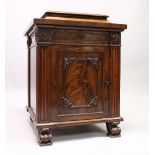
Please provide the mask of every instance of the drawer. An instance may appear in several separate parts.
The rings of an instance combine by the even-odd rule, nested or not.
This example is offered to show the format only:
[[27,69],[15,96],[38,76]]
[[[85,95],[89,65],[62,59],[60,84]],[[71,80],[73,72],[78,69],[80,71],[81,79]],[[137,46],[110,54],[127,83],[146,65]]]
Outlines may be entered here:
[[54,37],[54,42],[57,43],[65,43],[82,44],[108,44],[109,42],[109,32],[98,31],[94,31],[80,30],[60,29],[58,30],[56,30]]

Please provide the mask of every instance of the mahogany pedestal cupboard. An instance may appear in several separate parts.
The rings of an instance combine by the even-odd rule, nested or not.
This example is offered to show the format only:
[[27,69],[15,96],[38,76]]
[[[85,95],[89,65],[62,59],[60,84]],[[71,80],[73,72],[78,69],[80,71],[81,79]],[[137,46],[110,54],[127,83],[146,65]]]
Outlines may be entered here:
[[52,143],[52,131],[56,128],[68,126],[72,126],[98,123],[102,122],[106,124],[108,136],[119,136],[122,130],[117,126],[123,119],[120,115],[120,61],[121,53],[120,49],[121,45],[121,32],[128,27],[124,24],[117,24],[111,23],[107,20],[108,16],[104,15],[79,14],[73,13],[47,12],[40,18],[35,18],[25,34],[27,36],[28,56],[28,103],[27,110],[30,115],[30,119],[38,132],[38,140],[40,145],[47,145]]

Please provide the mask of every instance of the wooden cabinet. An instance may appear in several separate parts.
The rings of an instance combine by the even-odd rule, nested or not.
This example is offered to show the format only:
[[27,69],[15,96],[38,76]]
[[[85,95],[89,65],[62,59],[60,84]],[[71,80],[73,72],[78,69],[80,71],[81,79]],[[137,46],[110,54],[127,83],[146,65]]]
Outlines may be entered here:
[[44,145],[51,144],[52,140],[52,129],[60,127],[81,125],[84,124],[92,124],[102,122],[106,123],[109,136],[115,136],[120,135],[121,129],[117,126],[123,119],[120,115],[120,60],[121,32],[128,27],[123,24],[115,24],[108,22],[107,17],[109,16],[101,15],[77,14],[69,13],[47,12],[41,17],[43,18],[34,19],[32,24],[28,29],[25,34],[27,36],[28,54],[28,103],[27,110],[30,114],[30,118],[38,132],[39,144]]

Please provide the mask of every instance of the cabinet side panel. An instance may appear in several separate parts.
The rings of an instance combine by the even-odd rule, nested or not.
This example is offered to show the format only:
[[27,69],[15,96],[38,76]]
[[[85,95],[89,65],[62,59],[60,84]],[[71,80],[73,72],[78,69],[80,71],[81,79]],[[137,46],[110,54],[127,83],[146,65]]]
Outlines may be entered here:
[[30,103],[34,113],[36,114],[36,47],[34,47],[30,49]]
[[51,87],[50,80],[50,70],[51,65],[50,60],[50,48],[46,46],[38,46],[37,49],[38,49],[37,52],[37,93],[38,113],[38,122],[47,122],[49,121],[49,117],[50,108],[49,110],[50,104],[50,91]]
[[110,117],[116,117],[120,115],[120,47],[111,47],[111,57],[110,74],[110,82],[111,80],[110,89]]

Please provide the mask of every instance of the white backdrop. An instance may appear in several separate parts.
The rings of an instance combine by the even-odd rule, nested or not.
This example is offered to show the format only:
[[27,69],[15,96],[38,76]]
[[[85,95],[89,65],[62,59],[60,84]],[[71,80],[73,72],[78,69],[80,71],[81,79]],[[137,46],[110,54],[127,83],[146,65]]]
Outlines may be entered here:
[[[77,135],[82,135],[81,138],[74,135],[68,135],[64,138],[61,139],[62,136],[58,136],[57,143],[52,146],[49,151],[46,147],[46,152],[55,151],[54,153],[61,153],[66,145],[72,145],[68,147],[74,149],[81,147],[88,154],[94,154],[96,150],[106,152],[112,146],[113,148],[117,147],[116,151],[119,151],[119,154],[130,153],[134,154],[137,153],[146,155],[147,151],[147,139],[148,117],[148,41],[148,0],[84,0],[44,0],[40,1],[24,0],[6,0],[6,93],[6,107],[7,119],[6,127],[7,131],[6,134],[8,154],[16,153],[23,150],[27,151],[26,146],[35,152],[32,148],[38,147],[35,142],[33,132],[28,122],[28,116],[25,111],[25,107],[27,103],[26,93],[27,83],[27,54],[26,39],[23,35],[32,18],[41,16],[46,10],[73,12],[86,13],[105,14],[109,15],[109,21],[117,23],[123,23],[128,25],[128,29],[122,33],[122,43],[121,82],[121,114],[126,120],[120,125],[122,129],[122,138],[115,140],[99,136],[101,133],[97,130],[91,129],[92,132],[81,133]],[[93,138],[95,142],[90,138],[93,132],[97,133]],[[106,128],[99,125],[99,128],[104,130]],[[66,140],[72,138],[71,142]],[[80,149],[75,153],[79,154]],[[112,155],[115,151],[111,150]],[[71,143],[73,139],[75,143]],[[99,146],[94,146],[94,143]],[[123,146],[125,148],[121,151]],[[89,142],[89,145],[85,144]]]

